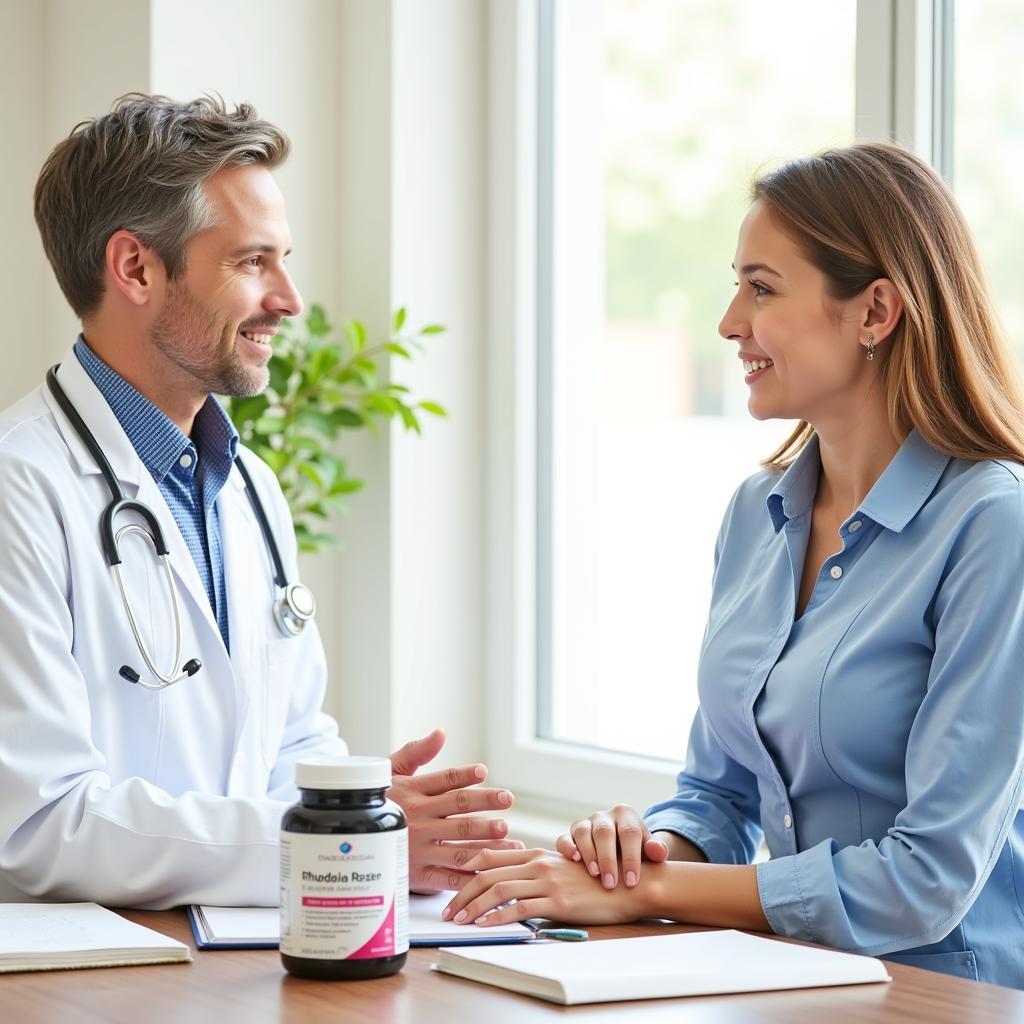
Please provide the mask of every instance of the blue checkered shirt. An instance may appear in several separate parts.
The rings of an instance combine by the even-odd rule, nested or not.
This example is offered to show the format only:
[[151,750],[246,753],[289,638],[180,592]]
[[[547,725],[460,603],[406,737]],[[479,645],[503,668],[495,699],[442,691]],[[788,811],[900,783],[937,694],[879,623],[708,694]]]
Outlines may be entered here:
[[110,406],[142,462],[159,487],[197,567],[225,644],[229,650],[229,629],[221,538],[216,499],[229,475],[235,458],[239,437],[225,411],[211,395],[194,419],[193,436],[191,440],[163,413],[91,350],[81,335],[73,347],[77,358]]

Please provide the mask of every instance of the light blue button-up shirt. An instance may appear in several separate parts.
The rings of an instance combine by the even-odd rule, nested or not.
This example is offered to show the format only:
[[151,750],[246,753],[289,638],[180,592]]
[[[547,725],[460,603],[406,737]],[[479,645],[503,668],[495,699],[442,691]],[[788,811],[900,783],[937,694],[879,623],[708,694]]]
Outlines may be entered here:
[[772,928],[778,934],[1006,985],[1024,987],[1024,819],[1020,811],[1024,773],[1024,468],[1013,462],[951,460],[912,431],[877,483],[840,529],[841,550],[823,563],[804,615],[793,620],[821,462],[815,437],[783,475],[765,470],[746,480],[730,502],[716,546],[711,610],[698,671],[700,702],[676,796],[646,812],[647,826],[682,834],[716,863],[750,863],[763,834],[772,859],[757,866],[760,901]]

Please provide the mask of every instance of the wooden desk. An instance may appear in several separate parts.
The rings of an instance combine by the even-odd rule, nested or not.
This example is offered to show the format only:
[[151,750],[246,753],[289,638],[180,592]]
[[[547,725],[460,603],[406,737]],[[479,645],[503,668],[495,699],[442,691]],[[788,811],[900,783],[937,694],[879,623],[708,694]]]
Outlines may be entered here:
[[[767,993],[563,1007],[430,971],[434,950],[413,949],[404,971],[390,978],[352,983],[329,983],[301,980],[285,975],[276,951],[195,951],[185,913],[179,912],[129,912],[126,916],[191,945],[194,959],[191,964],[0,975],[0,1020],[16,1024],[50,1021],[66,1024],[202,1024],[206,1022],[258,1024],[265,1022],[391,1024],[526,1024],[563,1018],[607,1024],[666,1022],[729,1024],[752,1021],[785,1024],[888,1022],[932,1024],[1024,1020],[1024,992],[982,984],[894,964],[888,965],[892,983]],[[692,930],[681,926],[635,925],[590,929],[592,939]]]

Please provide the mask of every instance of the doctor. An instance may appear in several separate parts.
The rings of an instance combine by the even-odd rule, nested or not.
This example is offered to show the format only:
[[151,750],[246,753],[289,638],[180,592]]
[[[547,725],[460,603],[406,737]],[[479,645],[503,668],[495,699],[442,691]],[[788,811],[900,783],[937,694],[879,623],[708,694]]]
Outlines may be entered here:
[[[0,618],[4,638],[0,690],[0,900],[38,898],[162,908],[184,903],[275,904],[278,896],[277,839],[282,809],[294,799],[293,769],[297,759],[347,752],[333,720],[321,712],[327,670],[307,591],[297,584],[296,548],[290,514],[272,471],[244,447],[212,394],[255,395],[267,385],[274,333],[303,306],[284,263],[292,244],[282,198],[271,172],[289,152],[287,137],[244,104],[233,111],[211,98],[180,104],[158,97],[131,95],[118,100],[111,113],[80,125],[50,154],[36,186],[35,212],[47,257],[83,329],[54,376],[0,416]],[[445,739],[439,730],[393,754],[395,798],[410,818],[411,885],[415,888],[457,887],[462,866],[479,847],[513,848],[505,823],[479,814],[511,806],[510,792],[478,786],[487,772],[479,765],[413,775],[438,754]],[[126,502],[101,529],[101,515],[120,489]]]

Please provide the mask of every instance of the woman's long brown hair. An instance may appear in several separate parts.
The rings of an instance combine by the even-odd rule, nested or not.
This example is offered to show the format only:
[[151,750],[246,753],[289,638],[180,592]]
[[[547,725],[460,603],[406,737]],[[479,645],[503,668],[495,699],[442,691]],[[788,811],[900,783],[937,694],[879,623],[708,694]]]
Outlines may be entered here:
[[[894,434],[902,438],[914,427],[931,446],[951,456],[972,460],[1003,458],[1024,463],[1024,394],[1017,362],[1002,333],[968,227],[948,187],[925,161],[895,145],[863,142],[788,163],[753,182],[752,200],[762,203],[825,277],[827,294],[839,301],[851,299],[880,277],[893,281],[904,302],[904,316],[879,352],[879,381]],[[813,435],[813,426],[802,420],[787,440],[764,463],[768,468],[785,469]]]

